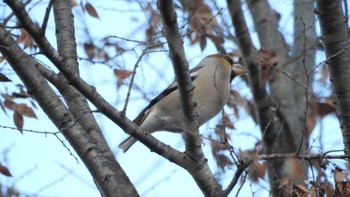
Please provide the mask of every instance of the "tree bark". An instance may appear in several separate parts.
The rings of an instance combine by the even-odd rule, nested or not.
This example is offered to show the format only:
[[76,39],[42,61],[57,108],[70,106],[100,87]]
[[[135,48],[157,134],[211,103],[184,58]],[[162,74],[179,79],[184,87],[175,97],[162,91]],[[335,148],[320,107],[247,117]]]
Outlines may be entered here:
[[[302,137],[297,154],[306,154],[309,146],[309,135],[311,131],[308,131],[307,118],[310,107],[309,103],[310,103],[312,92],[312,83],[314,80],[314,72],[311,72],[315,65],[315,58],[317,39],[316,34],[314,8],[315,0],[295,0],[294,5],[294,36],[293,57],[297,60],[291,65],[294,67],[293,76],[297,81],[305,85],[305,87],[293,82],[294,97],[298,111],[296,115],[302,126],[301,129]],[[309,162],[305,161],[300,161],[303,173],[307,178]],[[299,180],[298,184],[304,184],[304,180]]]
[[[307,140],[303,135],[305,132],[305,121],[306,99],[306,91],[304,87],[303,81],[297,81],[303,78],[306,72],[302,64],[295,67],[296,64],[292,64],[288,53],[289,49],[282,35],[278,29],[278,14],[272,10],[266,0],[249,0],[247,3],[254,22],[255,27],[258,34],[261,45],[261,49],[265,51],[271,52],[276,55],[278,62],[271,71],[268,82],[269,86],[271,103],[274,107],[274,111],[270,117],[271,121],[273,127],[267,133],[263,132],[263,139],[267,154],[278,153],[293,153],[297,154],[300,150],[302,151],[307,150]],[[268,161],[268,169],[272,196],[285,196],[285,189],[280,184],[283,179],[289,178],[286,165],[288,165],[287,160],[277,160],[273,161]],[[292,184],[301,184],[306,177],[291,177]],[[291,75],[295,72],[297,77]],[[299,92],[295,92],[295,86]],[[303,165],[305,172],[307,167]],[[266,137],[266,135],[273,137]],[[313,66],[311,64],[307,66]]]
[[[81,146],[74,146],[73,142],[78,139],[70,139],[70,136],[62,132],[67,139],[72,145],[90,171],[90,172],[102,194],[109,196],[115,194],[134,196],[138,196],[137,192],[128,178],[115,159],[113,154],[109,148],[98,126],[96,121],[91,113],[86,100],[78,91],[68,84],[68,82],[61,74],[59,83],[54,83],[65,98],[69,109],[69,113],[72,112],[75,117],[72,121],[76,119],[82,127],[84,132],[88,132],[88,135],[84,134],[80,138],[86,137],[89,142],[103,155],[102,158],[97,157],[88,161],[80,153],[83,151],[76,148],[84,149],[86,144],[78,144]],[[78,66],[76,52],[76,46],[74,36],[74,24],[72,20],[73,17],[69,3],[65,1],[58,1],[54,3],[54,8],[56,20],[57,33],[59,54],[56,52],[42,33],[41,29],[33,23],[26,12],[22,3],[18,1],[9,1],[8,4],[13,10],[24,28],[28,31],[37,43],[45,55],[50,59],[59,60],[54,63],[64,64],[69,68],[71,72],[78,74]],[[97,162],[97,159],[102,159],[103,165],[92,167],[91,163]],[[52,82],[56,74],[46,72],[45,76],[50,77]],[[44,67],[36,63],[36,67],[41,71],[45,71]],[[108,175],[103,175],[102,172],[108,172]],[[22,81],[27,85],[26,82]],[[53,118],[48,115],[51,119]],[[65,58],[60,58],[61,56]]]
[[321,33],[324,47],[327,59],[325,63],[327,64],[330,74],[330,80],[332,84],[333,94],[336,100],[335,107],[336,105],[336,111],[340,122],[340,126],[342,133],[345,150],[345,154],[350,154],[350,80],[350,51],[349,38],[347,26],[347,18],[342,11],[341,1],[337,1],[317,0],[317,8],[316,12],[320,22]]
[[[69,85],[68,80],[61,74],[60,76],[63,81],[63,87],[59,88],[70,110],[89,136],[92,141],[106,158],[109,163],[105,166],[113,172],[114,179],[118,179],[117,187],[121,187],[130,188],[128,189],[134,193],[127,195],[134,196],[138,196],[136,190],[119,164],[116,160],[113,153],[108,145],[96,120],[92,113],[87,101],[85,97],[71,85]],[[79,75],[79,66],[77,60],[77,47],[75,39],[74,24],[74,18],[69,1],[54,1],[53,8],[55,19],[56,30],[57,46],[59,54],[66,61],[62,63],[67,65],[72,73]]]
[[228,7],[235,32],[239,45],[240,49],[242,52],[244,62],[247,66],[249,70],[249,81],[254,100],[256,112],[260,126],[261,131],[264,131],[263,141],[268,142],[274,141],[275,137],[273,131],[274,124],[269,123],[272,115],[271,108],[271,102],[269,97],[265,88],[265,84],[259,80],[259,76],[261,71],[261,67],[259,59],[256,57],[258,56],[257,51],[252,42],[246,22],[243,13],[241,6],[241,0],[227,0]]
[[172,0],[158,0],[157,4],[162,18],[163,29],[165,37],[167,40],[169,51],[177,81],[182,107],[185,132],[184,131],[186,146],[186,153],[190,155],[193,161],[183,161],[187,163],[186,168],[189,173],[190,173],[205,196],[225,196],[220,184],[218,182],[210,170],[202,151],[201,146],[201,140],[198,134],[197,112],[194,95],[194,88],[191,81],[188,64],[186,58],[183,46],[183,41],[180,35],[177,20],[177,15],[174,8],[174,4]]
[[38,63],[20,49],[18,45],[2,25],[0,25],[0,46],[1,44],[0,50],[3,55],[7,57],[7,60],[17,74],[23,82],[27,89],[29,94],[33,95],[43,110],[69,142],[80,157],[90,172],[102,194],[106,196],[120,195],[123,196],[139,196],[132,187],[120,187],[118,181],[115,177],[114,172],[108,167],[109,161],[105,158],[94,144],[81,126],[81,125],[77,123],[75,118],[52,89],[47,82],[42,76],[36,67]]

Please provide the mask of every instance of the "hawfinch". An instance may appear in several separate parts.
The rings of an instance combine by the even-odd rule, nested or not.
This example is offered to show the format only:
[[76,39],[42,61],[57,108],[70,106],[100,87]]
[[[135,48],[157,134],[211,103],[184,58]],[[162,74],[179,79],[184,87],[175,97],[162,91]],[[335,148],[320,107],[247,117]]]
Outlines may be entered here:
[[[222,54],[214,54],[206,57],[195,67],[190,70],[192,83],[194,87],[194,94],[198,108],[198,125],[201,126],[220,112],[229,99],[230,91],[230,84],[234,77],[238,76],[247,72],[247,69],[241,65],[234,62],[234,61],[230,56]],[[179,93],[176,81],[167,88],[150,102],[150,104],[144,108],[134,121],[137,124],[144,130],[150,134],[157,131],[182,132],[183,123],[181,105],[179,98]],[[125,152],[137,141],[134,137],[130,136],[118,146]]]

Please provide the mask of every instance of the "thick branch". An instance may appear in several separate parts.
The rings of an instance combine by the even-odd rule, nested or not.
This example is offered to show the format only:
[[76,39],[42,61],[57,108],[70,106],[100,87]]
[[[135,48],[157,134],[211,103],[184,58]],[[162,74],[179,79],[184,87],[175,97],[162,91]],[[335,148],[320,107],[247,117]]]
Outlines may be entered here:
[[12,9],[13,9],[20,21],[22,26],[33,36],[33,38],[47,58],[52,61],[57,68],[61,71],[73,87],[74,87],[78,90],[89,100],[96,106],[96,108],[118,125],[125,131],[129,134],[133,136],[147,146],[153,151],[164,157],[169,160],[181,166],[183,158],[185,161],[187,157],[181,153],[159,141],[150,135],[148,135],[134,123],[128,119],[121,113],[105,100],[101,95],[97,93],[96,89],[88,84],[83,80],[75,73],[70,72],[69,65],[64,64],[63,58],[53,49],[51,45],[48,41],[45,36],[37,36],[38,34],[40,35],[40,29],[38,29],[25,11],[22,3],[16,0],[7,2]]
[[336,99],[336,110],[340,123],[340,127],[342,132],[344,145],[346,154],[350,154],[350,113],[350,55],[350,48],[347,27],[347,18],[343,15],[340,1],[317,0],[317,10],[316,12],[320,21],[321,32],[323,39],[323,43],[326,55],[328,68],[330,72],[330,79],[333,89],[333,93]]
[[163,30],[168,44],[169,50],[173,65],[174,70],[177,80],[178,87],[180,94],[180,100],[182,105],[184,126],[185,130],[189,131],[193,133],[185,132],[186,146],[186,152],[198,161],[194,163],[186,162],[189,164],[186,168],[195,180],[197,184],[201,189],[205,196],[225,196],[219,184],[211,172],[202,152],[200,139],[198,135],[192,135],[197,133],[198,128],[197,115],[194,93],[194,88],[191,82],[191,80],[187,62],[183,47],[183,41],[179,33],[176,13],[174,9],[174,5],[172,0],[158,0],[158,7],[162,18]]
[[270,106],[271,102],[266,92],[265,85],[259,80],[260,70],[260,62],[257,56],[257,52],[252,42],[246,22],[243,13],[241,6],[241,0],[227,0],[228,7],[231,17],[240,48],[242,52],[243,59],[249,70],[249,74],[250,84],[255,102],[256,108],[257,108],[256,112],[258,116],[261,130],[264,132],[263,141],[268,144],[267,142],[272,142],[276,136],[273,132],[273,124],[270,120],[272,114]]
[[[294,82],[290,78],[277,71],[280,70],[289,74],[293,72],[294,68],[289,62],[288,48],[282,35],[278,29],[278,17],[274,11],[271,8],[267,0],[247,0],[248,7],[253,19],[255,27],[257,31],[261,45],[262,50],[266,50],[275,54],[278,60],[277,69],[273,69],[269,74],[269,89],[271,93],[271,100],[274,104],[279,106],[270,118],[271,118],[274,127],[270,131],[270,136],[276,136],[267,139],[272,139],[273,141],[264,141],[266,149],[266,153],[291,153],[297,151],[303,135],[303,121],[298,117],[299,111],[294,95]],[[283,160],[272,160],[268,165],[268,169],[271,187],[271,192],[272,196],[277,196],[286,195],[284,190],[279,186],[280,180],[288,176]],[[303,182],[303,178],[292,181]],[[301,150],[305,150],[303,146]]]
[[[297,114],[297,109],[295,106],[296,103],[294,99],[292,81],[287,77],[275,70],[272,69],[269,82],[271,93],[271,100],[276,105],[280,102],[278,122],[275,122],[275,127],[269,135],[274,135],[277,141],[271,141],[265,142],[269,146],[274,145],[275,151],[286,152],[291,152],[296,151],[298,144],[297,140],[293,140],[299,135],[295,135],[300,132],[298,118],[293,114]],[[286,72],[286,73],[290,73],[292,67],[287,65],[288,59],[288,55],[284,40],[281,34],[278,30],[277,17],[273,14],[275,14],[266,0],[248,0],[248,6],[249,10],[252,15],[255,27],[258,34],[262,49],[267,50],[276,54],[278,62],[277,68]],[[288,140],[288,144],[283,141]],[[272,152],[268,150],[268,154]]]
[[312,84],[313,80],[314,72],[308,72],[315,67],[315,60],[316,44],[317,40],[315,26],[315,16],[313,12],[314,8],[314,0],[296,0],[294,4],[294,47],[293,54],[296,59],[295,63],[293,64],[295,67],[293,74],[296,80],[305,85],[304,87],[296,83],[293,84],[294,88],[294,95],[296,103],[298,109],[298,115],[299,119],[304,121],[303,125],[303,134],[304,132],[303,141],[304,145],[301,146],[302,150],[298,151],[305,152],[308,145],[308,140],[307,121],[307,115],[309,106],[308,104],[310,100],[309,95],[312,91]]
[[198,127],[196,105],[194,95],[194,88],[192,84],[189,71],[189,67],[184,50],[183,45],[183,41],[180,35],[178,26],[177,21],[177,15],[174,9],[173,5],[173,1],[159,0],[158,3],[158,8],[162,17],[163,31],[168,43],[169,51],[178,85],[178,89],[180,94],[180,100],[182,105],[183,115],[184,130],[189,131],[190,132],[185,132],[186,146],[186,151],[193,156],[197,156],[201,157],[202,155],[201,149],[199,147],[201,143],[198,135],[192,135],[191,133],[197,133]]
[[[117,161],[116,161],[113,153],[108,145],[96,120],[92,113],[86,113],[91,111],[91,110],[86,99],[82,94],[69,84],[65,77],[61,75],[61,81],[51,81],[58,89],[63,96],[70,110],[75,116],[84,129],[88,134],[93,142],[107,159],[110,163],[109,168],[115,171],[115,175],[120,180],[119,187],[134,187],[132,185]],[[66,62],[62,64],[70,65],[68,68],[72,73],[79,74],[77,58],[76,45],[74,29],[74,19],[70,3],[67,1],[54,1],[54,11],[56,30],[57,45],[59,54],[63,57]]]
[[[67,109],[62,102],[39,72],[36,67],[37,62],[35,61],[21,50],[17,44],[3,26],[0,25],[0,51],[6,58],[9,63],[25,85],[29,93],[35,97],[40,106],[73,147],[91,173],[100,189],[103,188],[102,193],[108,196],[115,193],[124,194],[130,194],[130,191],[120,191],[120,187],[117,187],[118,182],[114,179],[114,172],[105,167],[108,162],[106,158],[101,153],[97,147],[92,143],[84,130],[76,121],[75,117]],[[110,186],[107,189],[106,185]]]

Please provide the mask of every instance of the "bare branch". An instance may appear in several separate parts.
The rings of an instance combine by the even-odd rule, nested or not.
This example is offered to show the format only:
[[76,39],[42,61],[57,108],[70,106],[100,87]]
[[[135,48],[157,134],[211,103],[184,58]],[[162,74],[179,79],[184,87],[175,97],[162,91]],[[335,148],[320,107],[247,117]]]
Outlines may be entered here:
[[196,161],[193,165],[201,167],[196,167],[189,165],[185,167],[193,177],[205,196],[225,196],[219,184],[211,172],[207,163],[206,162],[202,152],[200,138],[196,135],[192,135],[198,132],[197,110],[194,95],[194,88],[191,81],[188,65],[183,47],[183,41],[180,35],[177,21],[177,17],[172,0],[158,0],[157,4],[161,14],[164,33],[168,44],[170,55],[177,80],[178,88],[180,95],[180,99],[182,107],[184,126],[184,130],[192,132],[190,133],[185,131],[186,153]]
[[48,22],[51,9],[55,0],[50,0],[48,6],[47,6],[43,21],[41,28],[42,30],[42,34],[45,35],[45,33],[47,25]]
[[348,71],[350,63],[349,48],[350,45],[348,40],[347,21],[344,16],[342,7],[340,1],[335,1],[317,0],[317,10],[316,12],[320,21],[321,33],[323,37],[323,43],[327,59],[327,63],[330,74],[330,80],[332,84],[335,98],[336,98],[336,109],[338,117],[340,121],[340,127],[342,132],[344,145],[346,154],[350,154],[350,132],[350,99],[349,101],[350,93],[350,75]]
[[[188,63],[184,51],[183,45],[183,41],[180,35],[178,26],[177,21],[177,15],[174,9],[173,1],[158,0],[157,4],[161,14],[164,34],[167,40],[169,51],[178,85],[178,89],[180,94],[180,99],[182,106],[184,121],[184,129],[191,132],[196,133],[198,128],[197,116],[198,112],[197,112],[195,100],[194,95],[194,88],[192,84],[190,76]],[[202,153],[199,147],[200,143],[200,139],[197,137],[189,133],[185,133],[186,145],[186,151],[193,156],[198,157],[196,156],[202,157]]]
[[[106,163],[109,163],[106,159],[91,141],[84,130],[80,125],[75,123],[75,117],[67,109],[63,103],[48,84],[46,80],[42,76],[37,69],[35,65],[38,64],[31,57],[24,53],[3,26],[0,25],[0,44],[7,47],[0,47],[1,53],[6,56],[9,63],[26,86],[28,93],[34,96],[43,110],[70,143],[81,158],[93,176],[96,181],[101,189],[105,183],[106,177],[111,177],[111,171],[105,169]],[[115,188],[108,188],[110,189],[103,192],[107,193]],[[102,170],[96,173],[96,169],[100,169]]]
[[241,175],[252,162],[252,160],[247,160],[245,161],[240,161],[239,165],[238,165],[235,173],[233,178],[232,179],[230,183],[224,191],[225,195],[228,196],[229,194],[235,186],[237,183]]

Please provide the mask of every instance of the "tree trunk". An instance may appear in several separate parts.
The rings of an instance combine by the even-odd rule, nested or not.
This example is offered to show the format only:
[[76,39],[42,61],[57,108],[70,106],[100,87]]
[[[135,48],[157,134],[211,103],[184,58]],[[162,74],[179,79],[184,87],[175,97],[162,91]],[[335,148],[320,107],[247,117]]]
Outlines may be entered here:
[[[270,154],[273,153],[296,153],[304,153],[307,148],[308,140],[306,136],[305,117],[307,109],[307,90],[305,87],[311,84],[311,78],[306,78],[308,68],[312,68],[314,64],[314,51],[304,54],[300,61],[293,62],[288,54],[289,48],[286,43],[283,36],[278,29],[278,13],[271,9],[267,1],[263,0],[248,0],[248,7],[252,16],[256,30],[258,34],[261,45],[261,49],[277,56],[277,65],[269,65],[271,70],[268,81],[270,92],[271,107],[275,108],[274,113],[270,116],[271,122],[269,130],[263,129],[263,139],[266,153]],[[281,181],[288,179],[290,184],[302,184],[307,175],[291,177],[288,171],[289,160],[274,160],[268,162],[268,169],[272,196],[286,196],[285,188],[281,187]],[[314,41],[314,32],[311,25],[310,35],[311,39],[306,43],[304,38],[301,42],[296,42],[296,51],[306,52],[305,45],[308,46]],[[303,17],[304,23],[310,24],[311,17],[307,16]],[[307,173],[307,164],[302,164],[302,170]],[[307,35],[299,32],[302,28],[298,28],[296,34],[301,35]],[[306,13],[309,8],[309,6],[303,9]],[[295,25],[299,27],[300,23]],[[301,3],[300,6],[305,6]],[[308,58],[306,63],[306,56]]]
[[333,94],[336,100],[335,107],[336,105],[336,111],[340,122],[340,126],[342,133],[345,150],[345,154],[350,154],[350,82],[350,53],[348,37],[347,21],[347,17],[343,15],[341,4],[341,1],[337,1],[317,0],[317,8],[316,12],[320,21],[321,32],[323,40],[323,44],[327,58],[325,63],[327,64],[330,74],[330,79],[333,89]]

